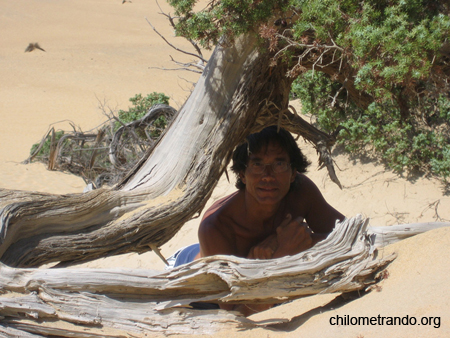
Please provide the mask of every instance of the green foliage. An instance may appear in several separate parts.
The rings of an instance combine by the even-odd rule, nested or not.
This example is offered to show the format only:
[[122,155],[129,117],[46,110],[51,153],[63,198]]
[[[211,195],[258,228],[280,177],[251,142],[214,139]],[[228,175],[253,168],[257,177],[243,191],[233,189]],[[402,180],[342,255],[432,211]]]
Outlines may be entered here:
[[[302,101],[303,112],[315,116],[318,128],[332,133],[339,126],[346,127],[341,132],[337,142],[344,145],[347,151],[357,154],[368,149],[373,149],[385,162],[388,166],[398,172],[418,170],[436,175],[445,179],[450,177],[450,99],[444,95],[440,95],[438,99],[423,100],[421,105],[415,107],[417,114],[412,114],[407,118],[402,118],[400,110],[394,101],[373,102],[367,109],[358,108],[346,99],[344,94],[338,94],[335,107],[330,106],[330,96],[335,97],[339,87],[324,74],[310,71],[303,74],[294,82],[291,94],[293,98],[298,98]],[[422,120],[425,116],[421,111],[436,111],[426,115],[426,121]]]
[[177,35],[198,41],[204,48],[210,48],[217,43],[220,38],[224,36],[231,40],[235,37],[241,34],[258,28],[261,23],[265,22],[272,17],[275,11],[285,11],[288,7],[288,0],[233,0],[211,1],[205,9],[195,12],[194,7],[197,1],[187,0],[169,0],[169,4],[175,8],[175,14],[180,17],[176,25],[176,31]]
[[411,1],[388,1],[370,0],[362,2],[348,1],[312,0],[292,0],[292,5],[302,13],[294,24],[294,36],[299,40],[307,34],[309,30],[314,30],[316,41],[329,44],[332,40],[345,51],[342,55],[347,63],[357,70],[355,81],[358,89],[363,90],[378,99],[387,100],[391,99],[394,89],[412,88],[421,80],[425,80],[429,75],[433,60],[442,44],[450,33],[450,17],[439,12],[440,3],[417,0]]
[[[128,100],[133,104],[128,111],[120,110],[118,113],[119,118],[124,124],[138,120],[145,116],[145,115],[152,106],[156,104],[169,104],[169,97],[162,93],[153,92],[145,97],[142,96],[142,94],[137,94],[133,97]],[[161,134],[163,129],[165,129],[167,122],[166,118],[163,116],[159,116],[153,123],[153,128],[148,135],[152,138],[158,138]],[[116,121],[116,130],[122,125]],[[145,139],[147,135],[141,135],[139,136]]]
[[135,121],[143,117],[153,105],[158,104],[169,104],[169,97],[162,93],[153,92],[145,97],[142,96],[142,94],[137,94],[133,97],[128,100],[132,103],[132,107],[129,108],[128,111],[120,110],[118,113],[119,118],[124,124]]
[[[52,138],[51,134],[46,137],[46,138],[43,144],[43,145],[39,151],[36,155],[37,157],[44,156],[48,157],[50,152],[51,142],[51,138]],[[57,143],[64,134],[64,131],[58,131],[56,132],[55,133],[55,140]],[[40,144],[41,143],[36,143],[34,144],[33,144],[30,150],[30,155],[34,154],[34,153],[38,148]]]
[[330,94],[338,92],[339,84],[332,82],[324,73],[308,71],[299,76],[294,82],[291,89],[291,99],[300,98],[302,105],[302,109],[304,113],[311,114],[317,118],[317,122],[320,128],[328,132],[333,132],[342,121],[345,120],[345,113],[340,109],[332,109],[330,106]]
[[149,134],[152,139],[156,139],[160,137],[162,133],[162,132],[166,127],[168,122],[165,116],[160,116],[154,121],[153,126],[154,127],[150,132]]
[[[450,147],[450,98],[447,85],[440,85],[449,79],[444,73],[446,63],[437,64],[436,60],[440,57],[440,48],[450,34],[449,7],[442,2],[430,2],[418,0],[404,1],[388,1],[370,0],[362,2],[346,1],[308,1],[292,0],[292,4],[302,13],[294,23],[295,37],[300,42],[313,32],[315,41],[324,45],[337,45],[342,49],[334,56],[350,67],[345,71],[353,77],[356,89],[373,97],[372,103],[357,107],[345,89],[339,92],[343,85],[331,77],[316,71],[313,77],[311,72],[302,73],[293,84],[292,94],[301,98],[305,111],[316,117],[318,127],[332,133],[340,124],[347,129],[340,132],[339,142],[343,143],[348,151],[355,153],[371,147],[392,168],[400,172],[418,169],[445,178],[450,177],[449,151]],[[438,78],[447,80],[439,82]]]

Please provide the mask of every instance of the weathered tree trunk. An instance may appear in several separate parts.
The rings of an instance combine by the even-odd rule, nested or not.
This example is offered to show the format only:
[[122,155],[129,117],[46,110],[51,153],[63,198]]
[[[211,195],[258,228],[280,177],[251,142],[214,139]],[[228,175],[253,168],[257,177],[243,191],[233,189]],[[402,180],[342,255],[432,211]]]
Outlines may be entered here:
[[[19,267],[33,267],[52,262],[63,262],[62,265],[128,252],[146,252],[150,247],[160,246],[169,240],[183,224],[202,210],[219,178],[229,162],[234,147],[250,133],[271,124],[278,124],[301,134],[305,129],[305,124],[296,124],[293,120],[301,118],[287,111],[289,91],[292,79],[286,77],[286,66],[282,64],[269,68],[271,54],[259,52],[256,38],[252,35],[244,35],[230,47],[217,47],[193,92],[155,148],[134,168],[125,180],[114,189],[101,189],[84,194],[60,196],[9,191],[0,191],[1,221],[0,260],[8,265]],[[312,137],[311,142],[328,146],[327,134]],[[312,136],[310,129],[306,134]]]
[[0,264],[0,289],[5,294],[0,297],[0,315],[2,322],[0,329],[6,336],[25,336],[29,333],[53,335],[69,337],[147,336],[151,333],[176,334],[213,334],[224,327],[247,328],[274,323],[258,324],[235,313],[218,310],[195,310],[187,307],[191,302],[262,303],[278,303],[313,294],[347,292],[363,289],[381,279],[378,274],[395,256],[378,259],[377,249],[386,237],[392,238],[385,244],[438,227],[450,225],[441,223],[401,225],[394,227],[385,227],[384,230],[367,228],[368,220],[358,216],[340,223],[328,238],[307,251],[275,260],[250,260],[229,256],[212,256],[163,272],[144,270],[102,269],[25,269],[11,268]]
[[148,158],[136,168],[120,186],[112,190],[102,189],[84,194],[59,196],[41,194],[38,199],[23,193],[3,190],[1,194],[2,214],[0,255],[2,262],[12,266],[30,267],[57,261],[65,262],[90,260],[104,256],[129,252],[143,252],[149,250],[149,244],[162,245],[176,233],[182,225],[202,209],[229,160],[231,151],[249,132],[260,108],[259,102],[253,102],[260,97],[271,97],[270,92],[273,85],[261,86],[258,80],[264,71],[257,66],[266,64],[257,51],[254,38],[246,36],[229,48],[218,47],[190,97],[178,114],[170,127]]

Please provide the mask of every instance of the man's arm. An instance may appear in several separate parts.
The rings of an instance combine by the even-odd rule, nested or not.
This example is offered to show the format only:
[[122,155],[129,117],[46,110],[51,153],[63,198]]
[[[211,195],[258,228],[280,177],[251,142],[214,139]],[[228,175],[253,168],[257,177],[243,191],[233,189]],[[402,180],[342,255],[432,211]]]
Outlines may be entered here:
[[343,221],[346,217],[329,204],[327,202],[318,188],[309,178],[302,174],[302,180],[299,192],[301,195],[300,200],[306,204],[305,217],[305,221],[314,233],[313,236],[314,244],[327,237],[328,234],[331,233],[335,226],[336,220]]

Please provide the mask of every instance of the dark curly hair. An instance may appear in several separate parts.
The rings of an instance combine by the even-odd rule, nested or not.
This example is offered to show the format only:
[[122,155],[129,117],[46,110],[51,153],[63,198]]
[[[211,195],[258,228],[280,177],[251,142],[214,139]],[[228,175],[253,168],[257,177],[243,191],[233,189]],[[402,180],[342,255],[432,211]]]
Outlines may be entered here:
[[271,143],[279,144],[288,154],[291,162],[291,167],[298,172],[302,173],[306,172],[306,168],[310,165],[310,163],[300,150],[292,135],[289,132],[282,128],[277,132],[277,126],[270,126],[257,133],[252,134],[248,136],[246,142],[236,147],[232,157],[233,163],[231,168],[237,177],[236,186],[239,190],[245,189],[245,185],[242,181],[239,176],[240,173],[245,171],[251,153],[257,153],[268,146]]

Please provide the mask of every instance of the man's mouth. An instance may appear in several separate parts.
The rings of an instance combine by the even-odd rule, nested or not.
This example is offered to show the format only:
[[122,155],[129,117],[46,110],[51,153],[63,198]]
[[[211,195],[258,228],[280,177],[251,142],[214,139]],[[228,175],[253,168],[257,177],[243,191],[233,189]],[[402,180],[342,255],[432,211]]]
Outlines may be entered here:
[[259,187],[260,190],[266,192],[272,192],[277,190],[277,188],[275,187]]

